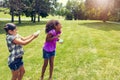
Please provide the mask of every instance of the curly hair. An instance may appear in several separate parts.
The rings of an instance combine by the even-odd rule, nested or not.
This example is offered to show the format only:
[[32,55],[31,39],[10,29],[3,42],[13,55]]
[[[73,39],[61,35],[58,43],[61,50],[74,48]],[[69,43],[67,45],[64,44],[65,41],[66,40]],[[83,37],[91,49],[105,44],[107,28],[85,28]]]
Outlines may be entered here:
[[48,33],[50,30],[55,29],[55,25],[56,27],[59,23],[60,24],[58,20],[51,20],[47,22],[45,30],[45,33]]

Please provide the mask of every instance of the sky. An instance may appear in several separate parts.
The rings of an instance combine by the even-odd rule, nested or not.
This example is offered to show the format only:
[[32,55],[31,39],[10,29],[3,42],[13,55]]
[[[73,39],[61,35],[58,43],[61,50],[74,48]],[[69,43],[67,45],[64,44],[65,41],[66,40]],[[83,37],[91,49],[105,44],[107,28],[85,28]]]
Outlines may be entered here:
[[66,4],[68,0],[58,0],[58,2],[63,3],[64,6]]

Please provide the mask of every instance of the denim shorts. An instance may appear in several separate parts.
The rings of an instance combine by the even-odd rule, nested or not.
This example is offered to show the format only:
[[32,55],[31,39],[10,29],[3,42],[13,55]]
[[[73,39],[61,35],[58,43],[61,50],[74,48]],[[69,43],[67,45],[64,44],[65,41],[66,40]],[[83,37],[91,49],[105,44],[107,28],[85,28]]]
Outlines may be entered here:
[[49,52],[47,52],[47,51],[43,49],[43,58],[45,59],[49,59],[50,57],[55,56],[55,51]]
[[8,65],[10,69],[15,71],[16,70],[20,68],[23,64],[22,57],[18,58],[17,58],[11,63],[9,64],[11,65]]

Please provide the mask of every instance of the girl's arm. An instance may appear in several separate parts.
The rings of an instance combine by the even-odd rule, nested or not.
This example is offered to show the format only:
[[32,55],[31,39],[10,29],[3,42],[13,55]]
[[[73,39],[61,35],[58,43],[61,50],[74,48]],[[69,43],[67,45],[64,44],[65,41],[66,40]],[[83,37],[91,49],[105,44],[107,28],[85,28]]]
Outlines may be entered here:
[[26,37],[22,37],[21,35],[21,39],[24,41],[30,38],[34,35],[34,36],[38,36],[40,32],[40,30],[39,30],[33,34]]
[[22,37],[20,38],[24,41],[32,37],[33,35],[34,34],[30,35],[26,37]]
[[46,42],[51,41],[60,37],[60,34],[59,34],[55,36],[54,36],[50,33],[48,33],[46,37]]
[[13,43],[23,45],[25,45],[29,43],[39,35],[35,36],[37,35],[32,35],[26,39],[22,40],[24,39],[15,38],[13,41]]

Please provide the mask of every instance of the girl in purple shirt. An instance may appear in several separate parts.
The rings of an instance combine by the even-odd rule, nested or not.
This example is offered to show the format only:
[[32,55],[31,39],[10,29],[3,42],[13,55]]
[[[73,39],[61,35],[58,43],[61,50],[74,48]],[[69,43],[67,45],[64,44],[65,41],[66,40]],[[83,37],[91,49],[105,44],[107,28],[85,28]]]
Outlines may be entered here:
[[50,66],[49,70],[50,68],[50,71],[49,80],[52,80],[52,76],[54,63],[54,59],[56,47],[56,42],[60,40],[59,39],[61,32],[61,28],[62,28],[60,23],[56,20],[50,20],[46,25],[45,31],[47,35],[46,34],[46,38],[43,48],[43,53],[44,63],[42,69],[41,80],[43,80],[44,75],[46,68],[48,64],[49,61]]

